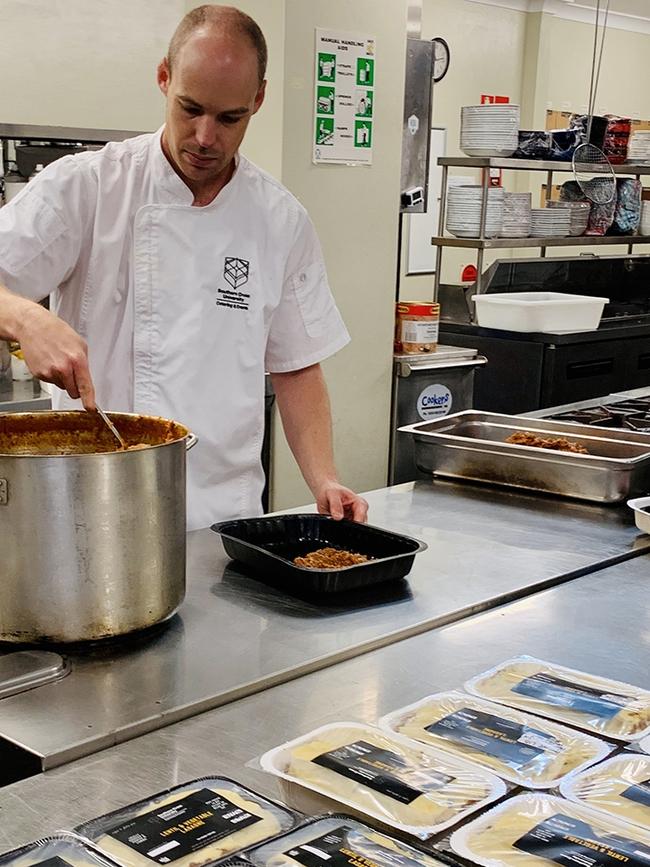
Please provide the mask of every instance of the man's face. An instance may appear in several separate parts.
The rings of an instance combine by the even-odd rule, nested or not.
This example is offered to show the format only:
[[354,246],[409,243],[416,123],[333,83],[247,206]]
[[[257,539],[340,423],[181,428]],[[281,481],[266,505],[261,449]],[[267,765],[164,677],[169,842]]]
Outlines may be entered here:
[[194,33],[182,47],[176,58],[171,75],[165,59],[158,68],[158,85],[167,98],[165,130],[163,136],[163,149],[175,168],[184,178],[193,192],[209,188],[228,172],[253,114],[260,108],[264,97],[264,84],[259,84],[257,56],[253,47],[245,37],[223,36],[207,30]]

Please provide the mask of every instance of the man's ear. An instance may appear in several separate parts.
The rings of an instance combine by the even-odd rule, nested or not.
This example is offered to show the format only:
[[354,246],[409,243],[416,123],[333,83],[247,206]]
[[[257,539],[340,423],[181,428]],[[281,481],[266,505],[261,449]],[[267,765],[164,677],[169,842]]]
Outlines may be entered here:
[[264,101],[267,81],[265,79],[260,86],[255,98],[254,106],[252,114],[255,114],[261,107]]
[[157,70],[157,83],[162,93],[166,96],[168,91],[171,75],[168,61],[166,57],[159,63]]

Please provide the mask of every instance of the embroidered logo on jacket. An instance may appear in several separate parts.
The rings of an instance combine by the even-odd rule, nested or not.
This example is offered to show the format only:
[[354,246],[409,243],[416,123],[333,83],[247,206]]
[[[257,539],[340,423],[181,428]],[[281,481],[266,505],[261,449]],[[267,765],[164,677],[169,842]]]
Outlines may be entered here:
[[248,282],[249,276],[249,261],[247,260],[235,257],[225,257],[224,270],[224,278],[234,290]]

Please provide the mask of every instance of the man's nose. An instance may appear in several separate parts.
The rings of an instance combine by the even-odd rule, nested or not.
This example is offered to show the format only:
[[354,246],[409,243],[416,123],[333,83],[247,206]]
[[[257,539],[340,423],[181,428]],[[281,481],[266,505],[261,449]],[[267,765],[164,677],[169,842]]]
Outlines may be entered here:
[[217,137],[217,124],[214,119],[207,115],[203,115],[196,119],[195,134],[197,143],[201,148],[210,149],[215,145]]

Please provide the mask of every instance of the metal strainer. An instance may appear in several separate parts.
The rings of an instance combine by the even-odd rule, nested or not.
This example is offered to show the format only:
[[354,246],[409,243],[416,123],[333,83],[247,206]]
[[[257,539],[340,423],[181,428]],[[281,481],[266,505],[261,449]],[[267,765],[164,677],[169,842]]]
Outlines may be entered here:
[[610,161],[601,149],[591,143],[591,135],[594,111],[600,75],[604,44],[610,5],[610,0],[606,0],[599,44],[599,21],[601,9],[601,0],[597,0],[588,109],[588,119],[585,142],[578,146],[573,155],[572,166],[575,179],[585,197],[595,204],[604,205],[611,203],[616,197],[616,176]]

